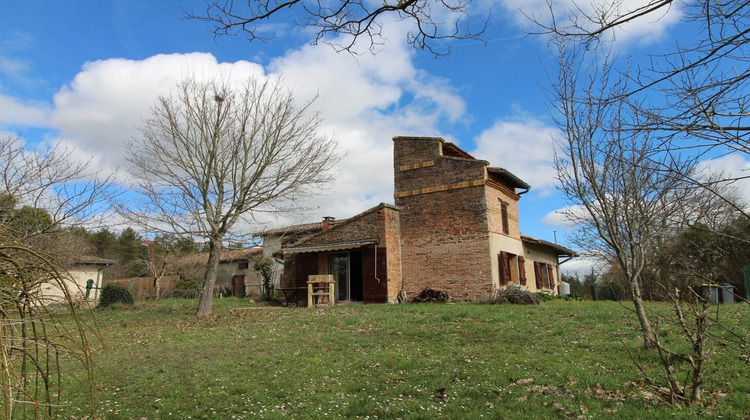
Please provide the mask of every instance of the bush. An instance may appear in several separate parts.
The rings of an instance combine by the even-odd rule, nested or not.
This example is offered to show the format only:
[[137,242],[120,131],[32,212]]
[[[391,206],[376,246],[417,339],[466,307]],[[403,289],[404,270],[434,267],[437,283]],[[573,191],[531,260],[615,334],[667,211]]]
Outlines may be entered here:
[[545,293],[542,293],[538,292],[534,294],[539,298],[541,302],[545,302],[553,300],[554,300],[558,297]]
[[415,303],[424,302],[445,302],[451,299],[450,298],[449,295],[445,292],[429,288],[425,288],[415,297],[411,301]]
[[272,297],[274,293],[274,286],[273,282],[274,276],[274,269],[275,265],[274,260],[265,256],[254,259],[253,269],[260,274],[262,281],[262,294],[261,298],[264,300],[273,300]]
[[537,305],[541,303],[542,299],[538,294],[527,291],[514,286],[509,286],[495,291],[490,298],[482,303],[495,304],[502,304],[506,303],[513,304],[532,304]]
[[121,303],[131,305],[134,303],[134,299],[128,289],[121,285],[117,284],[106,284],[101,291],[101,295],[98,307],[106,307],[116,303]]
[[171,295],[174,298],[181,298],[194,299],[199,297],[201,292],[202,280],[200,279],[192,279],[192,280],[181,278],[175,285]]

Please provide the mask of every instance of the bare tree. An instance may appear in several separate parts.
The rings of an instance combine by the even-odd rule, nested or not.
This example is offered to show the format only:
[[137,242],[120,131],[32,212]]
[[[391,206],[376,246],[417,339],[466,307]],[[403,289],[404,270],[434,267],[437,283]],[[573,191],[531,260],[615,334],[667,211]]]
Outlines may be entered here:
[[[74,150],[59,145],[45,148],[33,148],[18,137],[9,135],[0,138],[0,192],[4,202],[0,206],[6,210],[23,205],[28,211],[45,212],[50,216],[44,223],[16,224],[15,237],[21,239],[49,233],[63,226],[69,227],[84,223],[91,223],[102,218],[106,213],[110,200],[113,196],[113,175],[105,176],[91,169],[90,161],[81,161],[74,158]],[[39,221],[39,216],[31,219]]]
[[[563,136],[557,139],[556,166],[561,192],[571,205],[566,212],[566,217],[578,226],[578,234],[573,240],[582,248],[606,261],[612,261],[623,274],[640,324],[645,347],[655,347],[656,339],[641,296],[642,273],[651,255],[656,252],[659,238],[665,235],[675,217],[680,214],[691,191],[690,184],[675,174],[692,172],[693,160],[680,161],[673,156],[658,149],[656,139],[647,131],[621,130],[624,119],[638,120],[645,117],[624,101],[599,101],[601,97],[616,97],[628,87],[619,80],[611,81],[612,68],[609,55],[587,55],[585,48],[570,49],[561,41],[559,74],[550,92],[554,118]],[[592,73],[581,72],[581,67],[600,69]]]
[[[636,72],[626,71],[630,61],[623,61],[618,69],[628,78],[629,88],[598,99],[603,100],[626,101],[647,117],[637,121],[624,120],[622,128],[626,130],[648,131],[660,140],[659,148],[676,153],[689,153],[698,158],[720,157],[732,153],[739,153],[746,157],[750,154],[750,65],[750,3],[744,0],[731,0],[719,2],[707,0],[687,0],[680,2],[669,0],[650,0],[639,7],[629,8],[624,0],[604,0],[591,10],[574,2],[568,14],[556,17],[551,1],[548,1],[550,17],[530,16],[538,25],[538,33],[569,39],[570,44],[582,45],[589,49],[607,50],[616,39],[618,29],[636,20],[658,20],[673,7],[680,7],[683,13],[682,24],[688,27],[682,32],[696,34],[693,40],[675,39],[673,49],[667,53],[649,56],[647,65]],[[691,181],[709,190],[714,190],[717,184],[727,184],[750,175],[727,176],[711,185],[692,178],[692,174],[681,174]]]
[[[111,177],[102,177],[90,170],[88,162],[77,162],[73,157],[73,151],[60,146],[35,150],[15,136],[5,136],[0,141],[0,379],[2,386],[2,418],[53,417],[54,408],[63,401],[61,357],[71,354],[85,366],[91,399],[91,416],[96,417],[96,404],[87,328],[79,317],[75,305],[78,299],[69,288],[70,275],[66,271],[67,256],[81,257],[81,241],[64,228],[85,223],[106,210],[107,200],[111,195]],[[48,304],[62,302],[44,293],[48,287],[62,293],[62,300],[72,315],[73,323],[59,319],[59,310],[49,310]]]
[[[5,419],[52,417],[55,408],[66,399],[61,379],[63,372],[60,361],[63,356],[71,356],[82,364],[86,372],[85,382],[89,384],[90,408],[92,417],[96,417],[96,395],[87,327],[79,316],[75,307],[76,300],[66,286],[68,276],[63,265],[52,256],[30,248],[11,235],[0,224],[0,382],[2,391],[0,409]],[[72,315],[73,322],[59,320],[59,310],[50,310],[41,288],[51,283],[63,291],[67,308]]]
[[[215,23],[214,36],[235,34],[245,32],[250,40],[271,40],[276,34],[265,34],[263,25],[275,18],[279,19],[301,17],[297,24],[315,28],[317,32],[313,44],[323,41],[331,44],[339,51],[353,52],[358,40],[365,39],[372,51],[383,42],[382,30],[384,18],[392,16],[397,20],[406,20],[413,24],[413,29],[407,33],[407,42],[416,48],[426,50],[435,55],[449,54],[450,46],[441,41],[461,39],[479,39],[485,30],[490,17],[475,28],[471,28],[467,22],[469,18],[468,10],[473,0],[407,0],[372,2],[365,0],[347,0],[333,3],[317,0],[266,0],[242,2],[239,7],[231,0],[207,0],[205,13],[200,14],[189,12],[185,14],[191,18]],[[326,35],[344,35],[344,41],[340,43],[326,40]]]
[[335,141],[319,132],[320,118],[311,108],[313,101],[297,106],[291,93],[283,88],[280,80],[249,80],[239,87],[232,87],[228,82],[188,80],[180,83],[174,96],[161,96],[152,110],[153,114],[141,128],[142,137],[130,144],[128,161],[132,164],[131,172],[139,197],[125,214],[148,229],[164,232],[175,232],[186,237],[208,239],[209,253],[197,316],[204,319],[211,314],[212,298],[223,240],[240,219],[250,220],[256,213],[291,210],[301,196],[330,181],[337,158]]

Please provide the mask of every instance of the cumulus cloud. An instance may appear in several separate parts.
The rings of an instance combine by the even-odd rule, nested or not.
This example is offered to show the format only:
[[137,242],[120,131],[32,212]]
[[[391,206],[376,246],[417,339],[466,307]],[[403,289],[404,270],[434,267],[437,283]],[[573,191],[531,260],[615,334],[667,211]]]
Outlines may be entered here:
[[697,171],[707,177],[711,174],[722,174],[722,179],[731,179],[732,181],[727,184],[736,189],[740,198],[746,205],[750,205],[750,161],[747,160],[746,155],[738,153],[733,153],[718,158],[701,161],[697,166]]
[[[381,202],[393,202],[392,137],[398,135],[436,135],[436,124],[444,119],[459,120],[465,112],[465,104],[446,80],[433,77],[412,64],[411,49],[394,43],[376,56],[365,55],[356,59],[346,54],[337,54],[330,48],[302,47],[276,59],[267,67],[247,61],[220,64],[212,54],[201,53],[158,55],[143,60],[109,59],[87,63],[71,82],[55,95],[51,125],[59,131],[59,142],[74,144],[100,168],[126,167],[124,145],[139,134],[138,127],[148,116],[157,96],[165,93],[179,81],[188,76],[213,77],[219,74],[239,80],[249,77],[280,75],[301,101],[319,96],[315,106],[324,118],[323,130],[334,135],[339,141],[339,150],[346,155],[339,167],[336,179],[325,191],[314,195],[304,205],[312,210],[306,214],[305,221],[328,215],[340,218],[351,216]],[[260,217],[266,222],[280,224],[296,221],[293,216],[284,215],[282,220],[271,220],[265,216]]]
[[584,206],[580,205],[570,205],[554,210],[546,214],[542,219],[543,224],[553,227],[561,228],[568,232],[573,232],[576,228],[576,223],[571,220],[571,215],[574,220],[581,220],[588,219],[588,215]]
[[605,269],[606,265],[600,261],[588,256],[582,255],[567,261],[558,267],[561,272],[567,275],[577,275],[581,277],[589,273],[593,270],[595,272],[600,273]]
[[[683,14],[679,3],[675,2],[668,6],[647,15],[618,26],[610,33],[620,45],[628,44],[647,45],[661,40],[670,28],[678,23]],[[559,23],[574,16],[578,16],[578,23],[586,27],[592,26],[582,18],[583,14],[594,16],[600,15],[604,10],[611,14],[620,15],[636,10],[648,4],[649,0],[562,0],[552,2],[552,11],[557,18]],[[517,24],[532,31],[539,29],[529,18],[537,20],[544,24],[550,24],[550,8],[547,0],[491,0],[488,4],[499,4],[507,10],[512,13]]]
[[14,97],[0,94],[0,125],[7,126],[38,127],[43,127],[48,124],[50,109],[48,105],[44,103],[35,101],[23,101]]
[[489,161],[491,165],[506,168],[529,184],[536,193],[545,196],[549,195],[554,189],[556,181],[556,174],[554,166],[553,141],[552,137],[556,129],[534,118],[528,117],[520,117],[508,120],[502,119],[497,121],[488,129],[483,132],[475,139],[476,149],[471,152],[475,157]]
[[318,105],[325,119],[326,129],[335,134],[339,141],[340,151],[347,154],[340,164],[336,180],[328,187],[328,194],[314,197],[309,201],[313,209],[309,217],[318,218],[322,216],[349,217],[379,203],[393,201],[392,137],[399,135],[435,135],[437,124],[443,119],[455,121],[464,116],[466,107],[464,102],[454,91],[448,81],[430,76],[427,72],[415,67],[412,61],[412,51],[407,47],[394,43],[382,49],[377,55],[365,54],[354,58],[347,54],[339,54],[330,48],[303,47],[273,61],[269,67],[271,71],[282,75],[298,95],[309,98],[318,95]]
[[62,88],[54,97],[55,108],[52,114],[52,125],[59,130],[60,137],[73,142],[85,152],[97,156],[103,165],[114,168],[125,166],[123,146],[139,134],[138,127],[149,115],[149,111],[158,96],[167,93],[181,80],[192,75],[198,78],[213,77],[218,74],[228,74],[237,79],[264,74],[261,66],[243,61],[235,63],[218,63],[211,54],[193,53],[187,54],[158,55],[140,61],[123,59],[110,59],[86,63],[70,84]]

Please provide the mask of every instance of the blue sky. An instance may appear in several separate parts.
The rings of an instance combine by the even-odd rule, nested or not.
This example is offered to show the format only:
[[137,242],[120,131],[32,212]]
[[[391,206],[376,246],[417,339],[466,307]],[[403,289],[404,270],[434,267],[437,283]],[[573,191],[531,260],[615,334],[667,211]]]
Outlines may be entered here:
[[[521,233],[553,241],[553,230],[565,245],[567,228],[553,212],[566,205],[555,192],[551,136],[554,131],[546,114],[542,87],[546,82],[545,68],[555,71],[543,38],[525,36],[522,27],[528,23],[518,9],[531,13],[543,11],[543,0],[475,0],[471,13],[481,17],[492,11],[487,45],[474,41],[455,41],[451,55],[438,59],[404,44],[404,22],[386,22],[384,32],[388,40],[376,55],[366,54],[354,57],[323,44],[311,47],[309,30],[281,21],[273,22],[279,38],[269,42],[248,42],[243,36],[214,38],[209,23],[185,19],[183,10],[203,11],[203,0],[175,1],[119,0],[113,1],[5,1],[0,22],[0,133],[16,133],[32,143],[74,145],[80,157],[90,157],[100,170],[124,169],[123,145],[138,133],[137,128],[157,96],[188,74],[210,75],[226,71],[236,78],[281,74],[301,100],[319,94],[317,105],[325,120],[324,129],[332,131],[347,154],[328,193],[310,197],[311,212],[304,216],[267,220],[271,225],[316,220],[323,216],[349,217],[381,202],[393,203],[391,138],[400,135],[441,136],[493,165],[507,168],[533,186],[521,201]],[[664,49],[680,35],[678,4],[665,17],[632,24],[618,39],[618,48],[639,58]],[[746,168],[744,158],[731,164]]]

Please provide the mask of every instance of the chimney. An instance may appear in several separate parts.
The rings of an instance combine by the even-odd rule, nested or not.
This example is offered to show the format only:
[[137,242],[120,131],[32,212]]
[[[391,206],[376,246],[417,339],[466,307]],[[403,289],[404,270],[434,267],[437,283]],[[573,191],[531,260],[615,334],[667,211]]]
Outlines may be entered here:
[[335,222],[335,218],[330,216],[323,217],[322,225],[321,223],[322,230],[325,230],[330,228],[334,226]]

